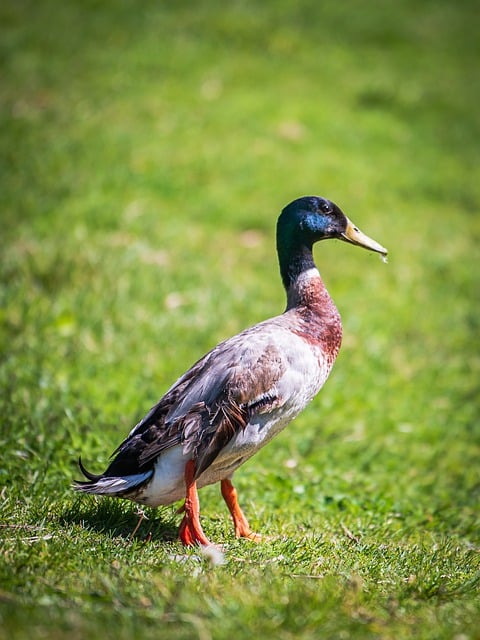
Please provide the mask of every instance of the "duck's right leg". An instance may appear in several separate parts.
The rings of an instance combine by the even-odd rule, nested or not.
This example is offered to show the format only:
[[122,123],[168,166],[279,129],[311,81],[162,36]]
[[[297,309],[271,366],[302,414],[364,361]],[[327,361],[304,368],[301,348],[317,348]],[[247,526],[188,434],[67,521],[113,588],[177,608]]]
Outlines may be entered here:
[[186,496],[183,510],[184,516],[180,526],[179,533],[180,539],[185,546],[192,546],[196,545],[207,546],[211,544],[202,529],[200,521],[200,508],[198,494],[195,479],[195,465],[192,459],[186,463],[184,472],[185,476]]

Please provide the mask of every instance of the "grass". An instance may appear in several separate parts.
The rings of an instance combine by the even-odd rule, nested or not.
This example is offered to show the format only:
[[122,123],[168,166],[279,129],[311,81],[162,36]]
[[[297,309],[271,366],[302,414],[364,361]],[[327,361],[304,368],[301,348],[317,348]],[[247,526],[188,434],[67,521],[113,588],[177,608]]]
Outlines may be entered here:
[[[480,609],[478,341],[479,319],[477,261],[480,227],[478,43],[475,2],[288,2],[176,3],[17,1],[0,6],[2,83],[0,110],[1,187],[0,424],[0,636],[11,638],[252,638],[477,638]],[[225,565],[214,565],[196,550],[183,550],[175,539],[179,518],[173,506],[150,511],[133,539],[129,538],[137,520],[134,505],[72,494],[79,452],[92,469],[102,470],[108,456],[135,423],[185,369],[221,339],[281,310],[284,303],[273,244],[276,215],[287,201],[310,192],[333,198],[362,229],[391,250],[390,265],[342,243],[325,243],[315,249],[318,265],[343,316],[345,341],[329,383],[301,417],[235,475],[241,501],[254,528],[274,538],[260,547],[236,540],[216,486],[201,491],[204,529],[212,540],[226,542]]]

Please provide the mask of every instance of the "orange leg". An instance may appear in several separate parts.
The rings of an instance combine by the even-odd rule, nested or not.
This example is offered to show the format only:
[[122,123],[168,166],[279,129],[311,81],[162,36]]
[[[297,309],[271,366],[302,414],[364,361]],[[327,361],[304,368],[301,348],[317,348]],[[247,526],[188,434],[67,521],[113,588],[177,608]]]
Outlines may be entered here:
[[231,481],[228,479],[223,479],[221,482],[221,493],[227,505],[233,520],[236,538],[244,537],[255,542],[260,542],[264,539],[261,535],[254,532],[250,529],[250,526],[238,502],[237,496],[237,492]]
[[196,545],[209,546],[211,543],[205,535],[200,524],[200,507],[195,478],[195,466],[193,460],[186,462],[185,471],[186,497],[184,506],[182,510],[185,514],[181,523],[179,531],[179,535],[180,539],[185,546],[192,546]]

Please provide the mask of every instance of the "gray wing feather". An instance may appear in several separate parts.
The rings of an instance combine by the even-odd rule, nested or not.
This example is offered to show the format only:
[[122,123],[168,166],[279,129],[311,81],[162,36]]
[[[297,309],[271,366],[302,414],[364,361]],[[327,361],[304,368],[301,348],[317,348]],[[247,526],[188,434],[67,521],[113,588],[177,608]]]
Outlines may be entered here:
[[277,383],[283,375],[287,365],[264,326],[261,333],[256,332],[255,327],[220,344],[200,360],[179,379],[141,421],[137,424],[128,437],[118,448],[106,475],[123,475],[133,470],[137,473],[150,467],[161,452],[179,444],[183,445],[185,453],[195,461],[197,477],[211,464],[221,450],[234,436],[236,432],[246,427],[252,414],[265,411],[282,404],[277,388]]

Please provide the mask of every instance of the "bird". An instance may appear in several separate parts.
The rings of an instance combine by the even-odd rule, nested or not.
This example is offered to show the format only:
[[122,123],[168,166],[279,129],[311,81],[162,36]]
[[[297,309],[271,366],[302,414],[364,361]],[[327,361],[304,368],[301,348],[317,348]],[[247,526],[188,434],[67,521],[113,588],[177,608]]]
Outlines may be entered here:
[[342,336],[341,318],[314,262],[312,245],[324,239],[338,239],[380,254],[385,261],[388,250],[360,231],[335,203],[321,196],[304,196],[294,200],[281,211],[276,228],[276,246],[281,279],[286,293],[286,307],[283,313],[259,323],[220,343],[200,359],[176,381],[116,449],[105,472],[97,475],[87,470],[79,457],[79,468],[87,480],[75,481],[74,488],[80,492],[124,498],[149,507],[168,505],[184,500],[178,512],[183,514],[178,534],[183,545],[207,547],[211,544],[201,525],[198,489],[219,482],[221,491],[233,521],[235,536],[261,542],[266,537],[253,531],[240,505],[232,479],[233,473],[293,420],[317,394],[327,380],[341,346]]

